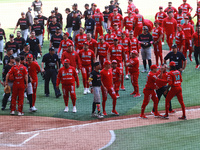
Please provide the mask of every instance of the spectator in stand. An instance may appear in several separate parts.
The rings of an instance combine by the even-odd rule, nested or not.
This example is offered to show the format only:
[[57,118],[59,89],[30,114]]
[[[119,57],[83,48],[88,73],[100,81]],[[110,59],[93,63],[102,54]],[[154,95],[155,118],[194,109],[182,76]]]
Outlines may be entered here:
[[30,6],[34,8],[34,14],[35,16],[39,15],[39,12],[42,12],[42,2],[40,0],[36,0],[32,2],[32,6]]
[[89,6],[89,4],[85,4],[85,10],[83,16],[83,17],[86,21],[88,18],[87,16],[89,11],[90,11]]
[[31,7],[28,7],[28,12],[26,14],[26,18],[28,19],[31,26],[33,25],[33,18],[31,12],[32,11]]
[[168,7],[163,11],[166,13],[170,12],[171,10],[173,13],[173,14],[177,13],[177,9],[176,8],[172,6],[172,2],[168,2]]
[[14,39],[15,42],[18,43],[18,46],[20,50],[20,53],[22,51],[25,43],[25,41],[23,37],[21,37],[21,32],[19,31],[17,31],[17,37],[15,38]]
[[12,49],[13,53],[12,55],[15,57],[17,57],[20,52],[20,49],[18,43],[14,41],[14,35],[12,34],[10,34],[10,41],[8,41],[5,45],[5,49],[4,47],[5,50]]
[[110,12],[109,11],[109,7],[107,6],[105,6],[105,11],[103,11],[104,22],[103,25],[104,31],[105,29],[107,33],[107,27],[108,19]]
[[71,12],[73,13],[72,23],[73,37],[73,42],[75,42],[75,38],[78,33],[79,35],[79,30],[81,26],[81,21],[79,17],[78,16],[77,12],[75,11]]
[[197,32],[193,33],[192,38],[192,47],[194,51],[194,55],[196,64],[196,67],[194,68],[198,69],[199,68],[199,64],[200,50],[200,41],[199,43],[200,39],[200,26],[197,26],[196,31]]
[[20,25],[21,33],[23,38],[26,40],[28,36],[28,28],[31,32],[31,27],[30,23],[26,17],[25,19],[25,14],[23,11],[21,14],[22,18],[19,19],[14,30],[14,34],[16,30],[19,25]]
[[65,11],[67,15],[66,22],[66,26],[64,30],[66,31],[66,28],[68,33],[69,33],[69,37],[71,37],[72,29],[72,18],[73,20],[72,14],[69,8],[66,8]]
[[182,7],[183,13],[188,14],[186,13],[191,13],[193,9],[190,5],[190,4],[187,3],[187,0],[183,0],[183,4],[180,5],[181,9]]
[[2,65],[3,52],[4,46],[3,37],[4,39],[6,44],[6,35],[4,29],[1,28],[1,22],[0,24],[0,65]]

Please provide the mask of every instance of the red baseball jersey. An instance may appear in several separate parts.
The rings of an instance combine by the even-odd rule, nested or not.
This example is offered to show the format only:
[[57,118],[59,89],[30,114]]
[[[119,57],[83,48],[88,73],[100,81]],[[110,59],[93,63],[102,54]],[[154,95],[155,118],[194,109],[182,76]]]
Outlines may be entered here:
[[197,7],[197,9],[195,15],[196,17],[198,15],[199,20],[196,21],[199,22],[200,22],[200,7]]
[[128,67],[129,72],[132,73],[139,73],[139,61],[138,57],[134,57],[136,58],[129,58],[131,59],[127,62],[131,64],[132,65]]
[[66,40],[63,40],[61,41],[59,46],[58,53],[62,50],[60,49],[63,49],[63,53],[65,51],[67,51],[67,49],[70,42],[73,46],[73,41],[69,39]]
[[97,48],[97,41],[95,39],[91,39],[89,42],[88,40],[89,44],[89,49],[93,50],[94,53],[95,51],[96,46]]
[[167,77],[168,82],[171,87],[180,87],[181,86],[182,78],[181,73],[177,70],[174,71],[175,70],[170,71],[168,74],[168,79]]
[[147,26],[150,33],[152,30],[154,25],[152,24],[154,23],[147,19],[144,19],[144,26]]
[[86,34],[82,34],[84,35],[77,34],[75,38],[75,42],[76,48],[80,50],[83,49],[83,44],[85,40],[86,42],[87,36]]
[[163,33],[163,29],[160,27],[156,28],[154,27],[152,32],[152,36],[154,41],[157,41],[159,38]]
[[95,20],[96,24],[97,27],[101,27],[102,25],[102,21],[104,21],[103,15],[98,13],[96,13],[91,17]]
[[130,51],[135,50],[139,53],[140,46],[137,38],[135,37],[131,38],[133,39],[129,38],[130,40]]
[[154,73],[150,71],[147,76],[147,81],[145,87],[145,89],[153,89],[151,90],[156,89],[156,82],[157,78],[156,73]]
[[172,34],[177,30],[177,21],[173,18],[169,19],[171,18],[168,17],[164,19],[163,22],[163,27],[164,31],[167,35]]
[[30,64],[28,64],[28,71],[29,75],[32,79],[33,81],[37,82],[38,80],[37,73],[41,71],[40,67],[37,62],[34,61]]
[[112,80],[113,82],[112,78],[113,80],[112,70],[111,69],[107,70],[103,69],[100,71],[101,77],[101,81],[106,88],[109,89],[112,87],[113,87],[113,83]]
[[110,45],[114,44],[113,43],[114,38],[117,37],[116,35],[112,33],[113,34],[107,34],[104,36],[104,40]]
[[128,31],[133,30],[133,24],[135,20],[135,15],[131,17],[126,16],[125,18],[124,16],[123,24],[125,28],[126,29],[130,30]]
[[194,44],[196,47],[200,47],[200,41],[199,43],[200,39],[200,34],[199,37],[197,32],[196,32],[194,33],[193,33],[192,37],[194,40]]
[[159,20],[160,25],[162,25],[164,18],[168,17],[166,16],[168,15],[164,12],[157,12],[155,16],[155,20]]
[[70,66],[69,68],[61,67],[58,72],[56,84],[57,87],[58,85],[59,87],[60,81],[62,85],[73,85],[75,82],[76,80],[78,86],[79,84],[79,80],[78,75],[74,67]]
[[193,32],[194,34],[194,29],[192,25],[190,24],[183,24],[182,27],[182,29],[185,34],[185,38],[187,39],[191,39],[192,37]]
[[132,3],[130,4],[129,4],[127,8],[127,12],[130,11],[134,14],[135,12],[136,6]]
[[115,82],[119,81],[119,79],[122,74],[122,70],[118,67],[117,67],[114,69],[112,68],[113,82]]
[[121,36],[122,30],[119,28],[118,30],[114,30],[116,29],[112,30],[112,33],[116,35],[117,35],[118,38],[122,37]]
[[182,9],[183,13],[186,13],[186,15],[189,11],[189,9],[194,9],[187,3],[183,4],[180,5],[180,6]]
[[123,46],[125,51],[125,53],[130,53],[130,39],[126,37],[125,38],[125,39],[120,38],[119,40],[119,44]]
[[[166,80],[168,79],[168,72],[163,72],[161,79]],[[163,82],[159,82],[155,84],[159,87],[157,88],[160,88],[167,85],[167,84]],[[158,70],[156,74],[157,76],[160,75],[161,71],[162,70]]]
[[99,42],[97,45],[97,53],[98,55],[103,57],[107,57],[107,53],[110,45],[106,42],[103,43],[103,44]]
[[115,14],[110,15],[108,19],[109,19],[111,23],[111,27],[113,27],[114,24],[117,24],[120,29],[121,27],[121,21],[123,21],[123,19],[122,15],[118,13],[117,15],[113,15]]
[[13,85],[14,84],[18,84],[20,86],[24,86],[25,84],[24,80],[25,82],[25,75],[29,74],[28,73],[25,66],[21,64],[22,65],[17,66],[19,65],[16,65],[12,66],[12,67],[9,71],[8,73],[13,75],[14,79]]
[[110,54],[111,60],[113,60],[122,61],[123,59],[123,54],[125,51],[123,46],[119,44],[116,46],[114,44],[110,46],[108,51]]
[[181,20],[183,20],[183,13],[181,14],[178,13],[174,14],[174,16],[175,20],[176,18],[177,24],[181,24]]
[[82,66],[86,66],[91,65],[91,60],[95,58],[95,55],[93,51],[89,49],[88,51],[82,50],[80,50],[79,55],[81,62]]
[[185,43],[185,35],[183,31],[180,31],[176,33],[176,38],[175,36],[176,42],[176,44],[179,45],[183,45],[184,47]]
[[143,25],[144,19],[142,15],[140,14],[136,14],[135,21],[135,27],[142,27]]
[[193,20],[189,20],[189,24],[191,24],[194,28],[194,21]]

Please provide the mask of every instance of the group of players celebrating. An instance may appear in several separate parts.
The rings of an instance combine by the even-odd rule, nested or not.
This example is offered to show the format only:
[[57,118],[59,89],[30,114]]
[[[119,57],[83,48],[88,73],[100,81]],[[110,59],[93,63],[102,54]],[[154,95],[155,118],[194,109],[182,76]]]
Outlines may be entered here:
[[[46,24],[43,23],[47,18],[41,15],[41,1],[35,0],[34,5],[35,17],[32,26],[30,20],[26,19],[23,12],[16,26],[20,25],[22,36],[25,40],[24,44],[20,43],[23,48],[20,50],[18,44],[13,44],[13,35],[9,35],[11,40],[6,48],[8,60],[5,65],[3,74],[5,83],[1,83],[7,88],[12,85],[11,114],[14,115],[16,110],[16,101],[18,101],[18,115],[23,115],[23,108],[24,94],[25,88],[27,93],[31,111],[36,111],[35,104],[38,80],[37,75],[40,72],[44,72],[44,62],[47,68],[54,69],[57,65],[57,80],[53,82],[55,91],[57,91],[56,97],[60,97],[59,88],[61,82],[65,107],[64,112],[68,112],[69,92],[71,97],[73,106],[73,113],[77,112],[76,105],[76,94],[75,89],[79,87],[79,80],[78,73],[81,72],[83,80],[84,89],[83,94],[94,93],[94,100],[92,106],[92,116],[96,116],[102,118],[107,115],[105,108],[108,93],[113,100],[113,109],[111,113],[115,115],[120,115],[115,109],[120,88],[125,91],[124,83],[124,79],[128,80],[130,76],[134,91],[130,94],[134,97],[140,97],[138,81],[139,75],[139,55],[141,52],[144,69],[142,72],[147,72],[146,61],[147,59],[149,67],[149,72],[147,76],[147,82],[143,91],[144,95],[140,118],[147,118],[144,113],[145,109],[152,97],[154,104],[152,114],[156,117],[169,118],[168,113],[174,113],[175,111],[171,109],[171,99],[176,95],[182,107],[183,115],[178,119],[186,119],[184,102],[183,101],[181,84],[182,80],[181,73],[176,67],[176,62],[171,61],[169,65],[170,72],[167,72],[167,65],[163,64],[162,47],[165,35],[170,51],[176,47],[186,58],[189,49],[189,59],[192,61],[193,46],[195,46],[195,53],[196,69],[199,65],[198,59],[199,53],[199,27],[198,27],[200,20],[197,20],[197,32],[194,32],[194,23],[191,18],[192,7],[184,0],[182,4],[178,7],[178,11],[173,7],[171,2],[167,3],[170,5],[163,11],[163,6],[159,6],[159,12],[156,13],[154,23],[139,14],[139,9],[133,4],[132,0],[128,0],[127,16],[123,18],[119,4],[117,0],[111,1],[110,5],[105,7],[105,11],[102,13],[94,2],[89,10],[88,4],[85,5],[86,10],[83,15],[78,9],[76,2],[72,7],[73,11],[71,13],[69,8],[66,9],[67,17],[67,24],[65,29],[69,32],[61,33],[63,27],[62,16],[58,11],[57,7],[52,12]],[[44,56],[42,62],[42,70],[37,62],[37,57],[42,54],[42,48],[44,33],[44,25],[47,25],[48,37],[50,36],[50,41],[49,56]],[[166,112],[163,116],[158,113],[158,102],[163,94],[166,98]],[[2,110],[5,109],[10,92],[5,92],[2,104]],[[151,58],[151,46],[153,45],[156,61],[156,65],[152,65]],[[198,2],[197,16],[199,19],[200,13],[200,2]],[[103,111],[101,115],[101,105],[100,107],[101,98],[100,93],[102,93],[102,105]],[[80,21],[85,18],[85,27],[82,26]],[[1,39],[6,38],[3,30],[1,33]],[[31,36],[27,39],[28,29],[31,31]],[[73,38],[71,38],[71,31],[73,31]],[[177,45],[173,45],[174,38]],[[103,35],[103,30],[108,33]],[[47,97],[49,93],[45,93]],[[97,114],[95,111],[97,107]]]

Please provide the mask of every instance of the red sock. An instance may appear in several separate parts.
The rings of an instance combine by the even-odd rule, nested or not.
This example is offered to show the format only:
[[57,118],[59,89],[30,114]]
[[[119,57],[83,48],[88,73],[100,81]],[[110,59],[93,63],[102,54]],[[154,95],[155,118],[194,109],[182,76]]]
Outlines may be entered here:
[[102,101],[102,103],[103,113],[105,111],[105,107],[106,101]]

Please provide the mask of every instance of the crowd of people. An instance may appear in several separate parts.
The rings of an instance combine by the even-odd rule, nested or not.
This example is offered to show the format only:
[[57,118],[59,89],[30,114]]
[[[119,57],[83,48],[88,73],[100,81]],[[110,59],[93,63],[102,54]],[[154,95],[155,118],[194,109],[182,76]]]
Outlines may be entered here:
[[[199,24],[200,20],[200,2],[197,3],[197,9],[195,16],[197,15],[196,32],[193,30],[195,25],[190,14],[193,8],[184,0],[177,10],[170,1],[167,8],[163,10],[162,6],[159,7],[159,12],[156,13],[154,22],[144,18],[137,7],[133,4],[133,0],[128,0],[128,6],[126,12],[123,13],[118,0],[110,1],[110,5],[105,7],[105,11],[100,11],[95,3],[90,4],[85,4],[85,10],[83,14],[78,8],[78,3],[73,3],[72,10],[66,7],[65,11],[67,15],[66,24],[64,27],[62,14],[58,12],[58,7],[55,7],[48,18],[42,15],[43,5],[40,0],[35,0],[29,8],[27,13],[22,12],[13,33],[19,28],[16,39],[13,34],[10,34],[8,43],[6,40],[6,35],[4,30],[0,27],[0,64],[3,64],[3,80],[2,85],[6,87],[2,103],[2,110],[5,110],[9,97],[11,97],[10,115],[14,115],[17,110],[19,115],[23,115],[23,106],[24,96],[27,96],[30,106],[30,111],[34,112],[38,110],[35,106],[38,81],[38,73],[41,73],[45,83],[45,96],[49,98],[49,81],[52,80],[56,98],[61,97],[61,92],[58,85],[62,83],[62,91],[65,104],[64,112],[68,112],[69,92],[71,97],[73,106],[73,113],[77,112],[76,105],[76,94],[75,89],[79,87],[79,79],[78,75],[81,71],[84,89],[83,94],[93,93],[94,99],[92,106],[92,116],[96,116],[102,118],[107,115],[105,108],[108,93],[113,100],[113,109],[111,113],[115,115],[120,115],[115,109],[120,88],[125,92],[124,79],[128,80],[129,76],[134,90],[131,94],[135,98],[140,96],[138,80],[139,76],[139,56],[141,53],[143,66],[142,73],[148,72],[147,79],[147,83],[144,89],[144,99],[141,110],[140,118],[147,118],[144,114],[145,108],[149,101],[150,96],[154,102],[154,106],[152,113],[156,117],[168,118],[168,110],[171,114],[175,112],[171,107],[170,100],[176,95],[182,107],[183,116],[178,119],[186,119],[184,102],[183,101],[181,85],[182,80],[181,75],[187,64],[187,52],[189,51],[189,60],[193,62],[192,57],[193,50],[196,63],[196,69],[199,69],[199,63],[200,47],[199,43],[200,28]],[[166,96],[166,113],[163,117],[158,113],[157,106],[162,95]],[[48,33],[47,38],[49,42],[49,53],[43,55],[42,51],[45,31],[45,26]],[[170,51],[163,59],[162,48],[165,38]],[[152,45],[157,63],[152,66]],[[167,68],[166,64],[168,59],[170,60],[170,72],[167,72]],[[42,56],[41,68],[36,60]],[[101,92],[102,94],[102,105],[103,111],[101,115]],[[16,101],[18,101],[18,109],[16,109]],[[34,18],[31,13],[33,8],[34,12]],[[2,53],[5,52],[4,59]],[[172,44],[174,40],[176,44]]]

